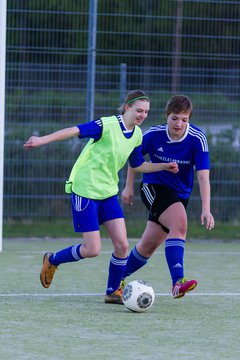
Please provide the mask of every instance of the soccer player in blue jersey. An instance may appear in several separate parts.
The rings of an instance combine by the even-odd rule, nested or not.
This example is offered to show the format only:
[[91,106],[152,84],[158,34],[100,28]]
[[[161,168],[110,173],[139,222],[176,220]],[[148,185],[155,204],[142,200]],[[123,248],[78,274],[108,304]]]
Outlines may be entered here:
[[105,303],[113,303],[122,304],[122,297],[120,283],[127,260],[128,252],[128,243],[124,218],[117,196],[119,179],[118,172],[123,167],[130,156],[132,156],[135,170],[140,172],[159,171],[165,170],[174,172],[178,172],[178,166],[175,162],[159,164],[146,163],[143,158],[135,163],[134,158],[138,159],[142,137],[142,133],[139,127],[148,115],[150,104],[148,96],[140,90],[134,90],[128,94],[118,116],[103,117],[87,123],[63,129],[41,137],[31,136],[24,145],[25,149],[29,149],[77,136],[81,138],[90,138],[74,165],[66,185],[66,192],[71,194],[73,221],[75,231],[83,233],[83,241],[54,253],[48,251],[44,255],[40,278],[43,287],[48,288],[51,284],[54,274],[60,264],[79,261],[84,259],[98,256],[101,249],[100,225],[104,225],[112,241],[114,250],[110,259],[108,281],[105,299]]
[[[141,239],[130,253],[126,267],[123,274],[123,279],[145,265],[159,245],[165,242],[165,254],[172,280],[172,294],[174,298],[180,298],[197,286],[197,280],[189,280],[184,277],[184,249],[187,230],[187,219],[186,208],[193,188],[194,172],[196,169],[202,204],[201,222],[209,230],[214,229],[214,218],[210,210],[210,188],[209,173],[210,165],[208,145],[206,137],[201,130],[189,122],[192,112],[192,104],[190,99],[183,95],[175,95],[167,102],[165,112],[167,119],[167,124],[152,127],[143,136],[142,155],[148,154],[151,162],[155,164],[165,162],[177,162],[180,172],[172,173],[166,171],[144,174],[140,188],[142,201],[149,211],[149,216],[145,230]],[[135,173],[133,169],[138,162],[137,158],[131,159],[125,188],[122,194],[124,204],[132,204],[134,192],[134,181]],[[140,156],[138,160],[142,161]]]

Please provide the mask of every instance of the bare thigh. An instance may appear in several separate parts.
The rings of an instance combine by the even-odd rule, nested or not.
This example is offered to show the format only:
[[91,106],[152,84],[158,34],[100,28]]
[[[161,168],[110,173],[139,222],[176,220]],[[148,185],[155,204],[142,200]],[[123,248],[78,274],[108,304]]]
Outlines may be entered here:
[[184,239],[186,238],[187,228],[187,216],[185,208],[181,202],[176,202],[168,207],[160,216],[159,218],[159,222],[169,229],[169,233],[166,238],[179,238]]

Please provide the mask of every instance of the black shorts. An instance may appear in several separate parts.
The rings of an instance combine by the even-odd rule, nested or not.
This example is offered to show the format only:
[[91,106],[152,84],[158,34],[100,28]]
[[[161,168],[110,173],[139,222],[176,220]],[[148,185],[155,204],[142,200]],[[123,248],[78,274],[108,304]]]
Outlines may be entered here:
[[174,191],[167,187],[157,184],[150,184],[142,182],[140,186],[141,199],[146,207],[149,211],[149,215],[148,220],[160,224],[164,231],[168,233],[170,231],[158,221],[160,215],[171,205],[177,202],[182,202],[185,208],[187,207],[189,199],[181,199]]

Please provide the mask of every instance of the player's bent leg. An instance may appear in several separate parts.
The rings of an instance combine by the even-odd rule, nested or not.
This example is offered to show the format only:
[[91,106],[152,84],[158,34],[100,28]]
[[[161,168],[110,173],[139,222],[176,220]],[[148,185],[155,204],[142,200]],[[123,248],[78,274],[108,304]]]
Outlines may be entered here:
[[45,253],[43,259],[43,263],[40,275],[40,280],[43,287],[49,288],[52,282],[54,274],[60,264],[72,262],[76,262],[84,259],[87,257],[93,257],[99,255],[101,247],[101,242],[100,235],[99,231],[93,231],[91,232],[83,233],[84,240],[82,244],[77,244],[63,249],[55,253],[49,252]]
[[163,231],[161,226],[152,221],[148,221],[143,235],[141,239],[137,244],[131,251],[123,274],[123,279],[131,275],[141,268],[146,265],[149,258],[163,241],[164,241],[166,237],[166,233]]
[[53,279],[54,274],[58,267],[51,264],[49,261],[50,256],[54,254],[50,252],[46,252],[43,257],[43,263],[40,275],[40,280],[43,287],[48,288],[49,288]]
[[136,248],[140,255],[146,257],[144,258],[148,258],[152,256],[155,251],[165,240],[167,235],[160,225],[152,221],[148,221],[144,232],[141,239],[136,246]]

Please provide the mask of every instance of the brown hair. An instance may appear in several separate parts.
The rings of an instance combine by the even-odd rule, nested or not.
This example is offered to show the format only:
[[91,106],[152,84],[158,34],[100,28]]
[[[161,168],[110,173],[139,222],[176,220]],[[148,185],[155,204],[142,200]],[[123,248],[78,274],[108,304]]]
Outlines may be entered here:
[[124,114],[126,110],[125,111],[125,106],[128,105],[131,107],[132,104],[137,100],[145,100],[149,102],[150,102],[149,98],[143,91],[139,90],[133,90],[128,93],[125,99],[123,104],[118,109],[120,114],[122,115]]
[[190,113],[190,117],[192,113],[193,107],[192,103],[189,97],[184,95],[176,95],[171,98],[168,101],[165,108],[165,112],[166,116],[168,116],[172,113],[176,114],[185,113]]

